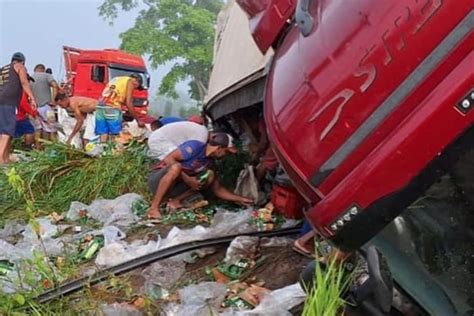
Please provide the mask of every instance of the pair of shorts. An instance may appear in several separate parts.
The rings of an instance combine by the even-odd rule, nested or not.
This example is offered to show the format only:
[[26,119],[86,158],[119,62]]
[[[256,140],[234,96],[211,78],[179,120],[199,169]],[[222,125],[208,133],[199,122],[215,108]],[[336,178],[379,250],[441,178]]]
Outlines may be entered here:
[[[150,171],[148,177],[148,187],[151,193],[155,194],[159,184],[164,175],[170,170],[170,165],[161,169],[153,170]],[[180,177],[170,189],[165,196],[167,198],[175,198],[180,195],[190,190],[190,188]]]
[[0,105],[0,135],[8,135],[12,137],[14,136],[16,128],[16,105]]
[[29,120],[30,119],[25,119],[16,122],[16,128],[14,138],[20,138],[25,135],[32,134],[34,134],[35,130],[35,129]]
[[122,110],[103,105],[99,105],[96,110],[95,117],[96,115],[95,124],[95,135],[102,135],[106,134],[109,135],[117,135],[121,133],[122,127]]

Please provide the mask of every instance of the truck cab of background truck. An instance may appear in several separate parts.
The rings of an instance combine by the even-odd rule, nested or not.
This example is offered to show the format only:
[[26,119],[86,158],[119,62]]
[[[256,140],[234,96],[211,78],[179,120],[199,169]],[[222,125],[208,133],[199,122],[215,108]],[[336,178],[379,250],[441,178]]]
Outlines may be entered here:
[[[124,52],[116,49],[92,50],[86,50],[63,46],[66,72],[66,77],[69,88],[69,94],[77,96],[82,96],[99,99],[107,83],[113,78],[119,76],[125,76],[133,73],[137,73],[142,76],[144,89],[142,90],[135,90],[133,94],[133,102],[135,110],[140,117],[146,116],[148,108],[148,88],[150,84],[150,77],[147,71],[145,63],[142,57]],[[128,110],[124,106],[123,111]]]
[[319,233],[343,250],[356,250],[374,237],[416,199],[467,150],[474,146],[474,31],[474,2],[469,0],[236,0],[249,16],[250,30],[259,48],[265,53],[272,46],[276,52],[269,67],[265,91],[264,112],[268,132],[274,151],[294,184],[310,205],[305,216]]

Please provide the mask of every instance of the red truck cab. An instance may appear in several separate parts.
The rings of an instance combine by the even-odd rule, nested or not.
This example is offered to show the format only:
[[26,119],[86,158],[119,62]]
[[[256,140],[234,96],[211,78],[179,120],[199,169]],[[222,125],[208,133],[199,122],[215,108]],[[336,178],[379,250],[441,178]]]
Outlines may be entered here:
[[[472,294],[472,257],[467,257],[452,265],[467,269],[464,280],[449,277],[455,269],[443,265],[434,269],[432,263],[439,258],[451,259],[447,251],[439,249],[449,237],[461,233],[452,241],[466,246],[458,255],[466,252],[472,254],[473,236],[472,214],[447,216],[450,212],[431,214],[421,210],[415,215],[414,226],[408,225],[408,217],[399,215],[457,161],[465,151],[474,148],[474,11],[473,2],[468,0],[277,0],[236,0],[249,16],[251,33],[262,52],[273,46],[275,54],[269,66],[265,90],[264,111],[269,137],[275,152],[294,184],[310,205],[306,212],[306,217],[318,233],[343,250],[352,251],[364,246],[370,240],[388,255],[391,267],[397,274],[397,281],[429,314],[438,315],[472,314],[474,304]],[[423,249],[434,253],[421,263],[416,240],[421,240],[430,246]],[[390,223],[389,231],[379,232]]]
[[124,52],[116,49],[92,50],[86,50],[63,46],[66,71],[66,77],[69,88],[69,94],[77,96],[81,96],[99,99],[108,81],[117,76],[125,76],[133,73],[137,73],[142,76],[144,89],[142,90],[135,90],[133,94],[133,103],[136,111],[139,116],[144,116],[147,114],[148,100],[148,89],[150,82],[150,77],[147,71],[145,63],[142,57]]
[[[268,14],[277,11],[283,1],[268,1],[267,6],[262,6],[261,2],[240,0],[242,7],[249,13],[251,29],[261,49],[267,49],[271,43],[278,46],[266,80],[265,117],[272,142],[277,155],[299,190],[313,206],[306,215],[318,231],[344,248],[354,249],[362,245],[393,219],[412,199],[414,189],[423,189],[428,182],[422,173],[468,132],[474,117],[469,105],[465,109],[462,104],[472,104],[474,57],[473,10],[471,1],[414,0],[392,1],[363,0],[355,1],[299,1],[293,7],[298,24],[288,18],[287,14]],[[276,39],[275,34],[283,34]]]

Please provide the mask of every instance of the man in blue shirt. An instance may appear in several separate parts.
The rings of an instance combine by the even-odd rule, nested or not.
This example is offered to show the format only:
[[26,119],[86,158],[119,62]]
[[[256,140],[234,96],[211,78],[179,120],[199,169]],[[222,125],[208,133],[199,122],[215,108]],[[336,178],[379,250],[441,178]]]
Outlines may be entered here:
[[185,142],[161,161],[157,168],[150,172],[148,182],[149,187],[154,196],[150,209],[147,215],[150,218],[160,218],[161,215],[159,207],[165,198],[174,198],[178,199],[189,192],[195,191],[199,191],[205,188],[210,188],[217,197],[224,200],[244,205],[249,205],[254,204],[252,200],[242,196],[237,195],[229,191],[221,185],[216,177],[212,176],[203,177],[208,171],[211,166],[213,159],[219,159],[230,153],[237,153],[231,136],[225,133],[216,133],[211,135],[207,144],[199,141],[192,140]]

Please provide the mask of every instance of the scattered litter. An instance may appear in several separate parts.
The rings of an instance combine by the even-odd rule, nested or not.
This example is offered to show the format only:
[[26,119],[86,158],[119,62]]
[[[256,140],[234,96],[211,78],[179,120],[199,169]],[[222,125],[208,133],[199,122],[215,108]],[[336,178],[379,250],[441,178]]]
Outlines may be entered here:
[[99,250],[101,248],[104,246],[104,237],[102,236],[94,236],[96,237],[91,237],[90,240],[86,240],[85,242],[81,244],[81,250],[79,253],[79,257],[78,257],[80,261],[84,261],[91,260],[96,254]]
[[216,267],[211,268],[213,269],[209,268],[211,270],[206,271],[208,275],[212,275],[213,279],[218,283],[225,284],[229,283],[231,281],[230,277],[227,276],[221,272],[220,273],[219,269]]
[[100,249],[95,261],[96,264],[101,267],[109,267],[120,264],[124,262],[132,260],[136,258],[158,250],[161,241],[149,241],[146,243],[140,240],[136,240],[130,244],[123,242],[115,242],[107,245]]
[[281,248],[292,246],[294,242],[294,240],[289,238],[283,237],[273,237],[271,238],[265,237],[260,239],[260,244],[258,245],[262,248],[278,247],[282,247]]
[[271,316],[280,315],[290,315],[289,310],[298,305],[304,302],[306,294],[299,283],[295,283],[295,284],[273,291],[264,297],[261,302],[254,310],[250,311],[247,315],[267,315]]
[[116,303],[112,304],[104,305],[101,306],[101,310],[104,316],[140,316],[144,314],[136,308],[132,305],[125,303]]
[[[64,236],[60,238],[54,238],[58,233],[58,228],[56,225],[52,224],[50,219],[46,217],[36,219],[37,229],[34,229],[32,224],[28,224],[22,234],[24,238],[18,242],[15,246],[23,251],[28,251],[32,254],[35,251],[42,253],[46,252],[45,256],[59,256],[65,252],[65,247],[70,245],[71,238],[68,236]],[[37,237],[39,233],[41,240]],[[38,234],[34,231],[37,230]]]
[[255,309],[243,311],[230,308],[219,315],[224,316],[250,316],[254,315],[263,316],[289,316],[293,315],[288,311],[304,302],[306,294],[298,282],[295,284],[273,291],[263,296],[259,305]]
[[135,223],[139,220],[138,216],[134,214],[132,208],[134,203],[138,200],[144,200],[140,195],[133,193],[129,193],[112,200],[100,199],[95,201],[89,206],[79,202],[73,202],[66,216],[70,220],[77,221],[85,217],[80,215],[85,211],[87,212],[88,216],[102,223],[107,226],[110,225],[114,225],[123,229],[127,229],[131,224]]
[[104,245],[112,244],[113,243],[123,239],[126,238],[126,234],[116,227],[114,226],[107,226],[102,229],[102,233],[104,237]]
[[64,215],[61,215],[55,212],[52,213],[47,216],[51,221],[52,223],[56,224],[61,221],[64,220]]
[[165,297],[163,290],[169,291],[174,284],[184,275],[186,271],[184,262],[171,258],[172,259],[167,259],[154,263],[142,271],[142,275],[145,279],[145,290],[147,294],[151,298],[155,300],[160,299]]
[[261,301],[264,296],[269,293],[271,291],[263,287],[255,285],[252,285],[246,289],[241,293],[239,295],[240,298],[249,304],[253,307],[257,306]]
[[178,315],[183,316],[187,316],[191,315],[196,316],[200,316],[217,315],[220,307],[226,297],[227,289],[225,285],[214,282],[204,282],[199,284],[186,287],[180,290],[179,292],[181,300],[181,306]]
[[6,222],[3,229],[0,229],[0,239],[2,239],[8,241],[12,238],[24,231],[26,225],[24,223],[17,221],[10,221]]
[[280,227],[285,223],[286,219],[281,215],[274,212],[274,208],[272,203],[268,203],[265,207],[252,212],[251,217],[248,222],[259,231],[268,231],[276,229]]
[[240,260],[247,259],[254,259],[257,257],[257,253],[259,244],[259,237],[243,236],[239,236],[234,239],[231,243],[227,249],[226,256],[224,260],[227,263],[235,263]]
[[208,248],[202,248],[198,249],[186,254],[186,255],[182,257],[182,260],[187,263],[194,263],[201,259],[205,258],[206,256],[214,254],[216,251],[216,249],[211,247],[206,247]]
[[214,210],[209,208],[207,209],[203,209],[199,207],[191,210],[179,210],[179,211],[167,214],[162,217],[160,222],[164,224],[172,224],[176,225],[180,224],[184,224],[188,225],[193,224],[209,224],[212,220],[214,214]]
[[259,191],[258,187],[259,187],[258,181],[255,175],[253,166],[248,165],[240,172],[234,193],[241,196],[245,196],[251,198],[255,201],[259,201]]

